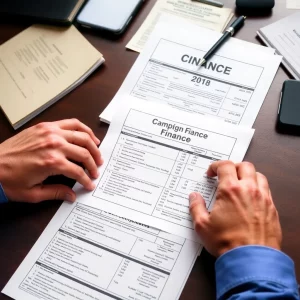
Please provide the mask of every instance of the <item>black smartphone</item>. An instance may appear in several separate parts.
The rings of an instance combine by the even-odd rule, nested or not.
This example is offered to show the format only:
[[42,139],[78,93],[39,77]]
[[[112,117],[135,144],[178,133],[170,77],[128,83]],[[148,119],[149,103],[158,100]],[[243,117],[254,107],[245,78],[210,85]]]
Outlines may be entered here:
[[288,80],[284,82],[282,90],[281,95],[278,111],[278,115],[277,126],[278,130],[281,131],[295,133],[300,134],[300,81],[296,80]]
[[84,27],[98,29],[118,35],[124,32],[126,28],[138,11],[144,1],[145,0],[89,0],[80,13],[77,18],[77,23]]

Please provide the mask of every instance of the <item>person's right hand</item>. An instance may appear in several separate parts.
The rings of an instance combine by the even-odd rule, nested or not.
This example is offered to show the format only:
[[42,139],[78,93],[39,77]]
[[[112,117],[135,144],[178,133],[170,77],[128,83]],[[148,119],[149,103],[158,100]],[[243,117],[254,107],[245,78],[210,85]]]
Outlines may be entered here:
[[92,178],[98,178],[98,168],[102,163],[100,152],[97,146],[100,142],[89,127],[75,119],[70,119],[56,122],[46,123],[42,123],[25,130],[15,136],[0,144],[0,181],[9,200],[15,201],[38,202],[45,200],[57,199],[71,201],[75,201],[76,196],[72,189],[63,185],[43,185],[42,183],[47,177],[57,175],[64,175],[77,181],[81,184],[88,190],[93,190],[94,186],[93,182],[81,167],[71,161],[82,163],[89,173]]
[[219,182],[216,195],[216,201],[210,215],[208,212],[204,200],[200,194],[194,192],[190,196],[190,211],[193,218],[195,229],[201,238],[205,248],[213,255],[217,257],[234,248],[247,245],[259,245],[271,247],[280,250],[281,245],[282,235],[278,214],[273,202],[267,179],[265,176],[257,172],[251,163],[245,163],[235,164],[229,161],[219,161],[211,164],[207,172],[208,176],[213,177],[218,176]]

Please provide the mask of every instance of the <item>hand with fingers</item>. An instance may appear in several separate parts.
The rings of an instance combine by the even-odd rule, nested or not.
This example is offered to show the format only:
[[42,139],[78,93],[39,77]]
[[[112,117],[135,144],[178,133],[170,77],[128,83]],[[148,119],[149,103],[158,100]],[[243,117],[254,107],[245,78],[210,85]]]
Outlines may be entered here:
[[[22,201],[35,203],[45,200],[58,199],[60,200],[75,201],[76,197],[75,193],[69,187],[62,185],[43,185],[42,183],[47,177],[57,175],[64,175],[77,181],[81,184],[88,190],[94,190],[94,185],[90,177],[94,178],[98,178],[98,167],[103,163],[98,146],[100,142],[93,133],[91,129],[76,119],[72,119],[55,122],[42,123],[25,130],[13,137],[0,144],[0,181],[7,197],[12,201]],[[81,167],[71,161],[82,163],[89,173],[90,178]]]
[[257,172],[252,164],[246,162],[235,164],[229,161],[219,161],[211,164],[207,172],[208,177],[218,177],[219,182],[216,194],[216,200],[212,212],[208,213],[204,200],[200,194],[194,192],[190,196],[190,210],[194,223],[195,229],[202,240],[206,249],[214,256],[218,257],[230,250],[240,246],[253,245],[267,246],[276,249],[280,250],[282,237],[281,228],[277,211],[274,205],[268,182],[265,176]]
[[207,210],[204,199],[197,193],[190,194],[190,210],[194,223],[195,229],[207,250],[217,258],[215,265],[216,287],[217,300],[231,300],[235,299],[244,300],[255,299],[259,300],[284,299],[299,300],[298,285],[296,279],[294,263],[289,257],[280,251],[281,247],[282,235],[278,214],[274,205],[268,182],[265,176],[257,172],[254,166],[250,163],[245,162],[237,164],[229,161],[219,161],[211,164],[207,172],[208,177],[218,177],[219,182],[216,194],[216,201],[210,214]]

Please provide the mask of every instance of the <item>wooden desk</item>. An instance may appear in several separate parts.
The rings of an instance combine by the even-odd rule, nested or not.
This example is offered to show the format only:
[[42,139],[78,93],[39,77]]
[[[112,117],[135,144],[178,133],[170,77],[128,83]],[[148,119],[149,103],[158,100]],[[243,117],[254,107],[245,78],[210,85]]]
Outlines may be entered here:
[[[259,171],[265,174],[269,179],[274,199],[280,215],[284,237],[283,244],[283,250],[295,260],[298,280],[300,279],[300,198],[300,161],[299,157],[300,137],[276,134],[275,125],[279,96],[282,84],[288,77],[287,72],[280,68],[262,107],[254,126],[256,130],[252,143],[246,156],[246,160],[253,162]],[[27,124],[22,129],[43,121],[53,121],[66,118],[76,117],[92,128],[98,137],[103,139],[107,130],[107,125],[99,123],[98,114],[106,107],[117,91],[137,57],[136,53],[126,50],[125,46],[144,20],[154,3],[154,0],[148,0],[141,11],[128,30],[120,39],[113,41],[102,38],[95,33],[83,31],[87,39],[100,51],[105,55],[106,63],[97,71],[81,86]],[[37,205],[19,204],[11,204],[0,206],[0,289],[2,289],[25,257],[59,207],[60,202],[50,202]],[[214,270],[214,261],[205,251],[197,261],[180,299],[215,299]],[[286,0],[276,0],[276,6],[271,15],[264,17],[249,17],[246,22],[246,26],[238,33],[236,37],[255,43],[259,43],[256,37],[256,30],[293,12],[286,10]],[[2,23],[0,25],[0,45],[4,42],[26,28],[26,24]],[[0,142],[10,137],[16,133],[9,124],[4,115],[0,112]],[[234,7],[234,0],[223,0],[227,7]],[[9,298],[0,293],[0,300]]]

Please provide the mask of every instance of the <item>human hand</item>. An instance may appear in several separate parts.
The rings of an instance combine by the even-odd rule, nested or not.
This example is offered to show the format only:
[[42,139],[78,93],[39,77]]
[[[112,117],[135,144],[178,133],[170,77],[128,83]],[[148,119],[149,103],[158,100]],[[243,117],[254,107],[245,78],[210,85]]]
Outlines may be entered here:
[[13,137],[0,144],[0,181],[8,198],[13,201],[20,201],[36,203],[44,200],[57,199],[75,202],[76,196],[72,189],[63,185],[43,185],[42,183],[47,177],[57,175],[64,175],[77,181],[81,184],[88,190],[93,190],[94,186],[93,182],[81,167],[71,161],[82,163],[88,171],[90,176],[94,178],[98,177],[98,168],[102,163],[100,152],[97,146],[100,142],[89,127],[75,119],[70,119],[56,122],[42,123],[25,130]]
[[212,212],[208,213],[204,200],[200,194],[194,192],[190,196],[190,212],[194,221],[195,229],[202,240],[206,249],[213,255],[218,257],[228,251],[237,247],[247,245],[261,245],[271,247],[280,250],[282,238],[281,228],[277,211],[274,205],[268,182],[265,176],[257,172],[251,163],[245,163],[235,164],[229,161],[219,161],[211,164],[206,174],[210,177],[218,176],[219,182],[216,194],[216,200]]

